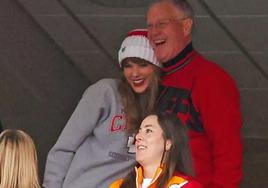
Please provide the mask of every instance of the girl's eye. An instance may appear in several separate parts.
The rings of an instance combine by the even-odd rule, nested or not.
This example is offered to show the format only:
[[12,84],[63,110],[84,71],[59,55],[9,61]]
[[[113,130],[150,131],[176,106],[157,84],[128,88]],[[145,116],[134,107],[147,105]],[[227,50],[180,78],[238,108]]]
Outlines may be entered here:
[[145,133],[146,132],[147,133],[151,133],[153,131],[150,129],[146,129]]

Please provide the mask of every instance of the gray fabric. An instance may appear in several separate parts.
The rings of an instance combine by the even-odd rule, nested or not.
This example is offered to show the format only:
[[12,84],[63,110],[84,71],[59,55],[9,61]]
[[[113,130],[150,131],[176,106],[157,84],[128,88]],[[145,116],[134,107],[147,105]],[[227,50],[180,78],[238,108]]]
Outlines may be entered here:
[[44,178],[44,187],[49,188],[102,188],[109,187],[110,183],[117,179],[125,176],[133,167],[135,162],[135,155],[128,153],[127,140],[127,136],[125,130],[125,121],[123,117],[122,105],[120,101],[120,96],[118,93],[118,81],[111,79],[103,79],[88,88],[85,92],[82,98],[62,132],[58,140],[54,146],[50,151],[48,155]]

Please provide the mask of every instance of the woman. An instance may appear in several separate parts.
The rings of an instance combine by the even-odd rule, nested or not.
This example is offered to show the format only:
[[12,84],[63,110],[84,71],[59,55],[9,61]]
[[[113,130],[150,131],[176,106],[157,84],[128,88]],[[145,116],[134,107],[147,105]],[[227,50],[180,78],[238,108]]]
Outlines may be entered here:
[[135,144],[136,148],[136,159],[139,164],[125,179],[121,179],[113,183],[109,188],[181,188],[202,188],[201,184],[194,180],[189,175],[193,175],[193,172],[191,162],[191,157],[188,142],[187,131],[186,127],[181,124],[173,117],[170,115],[158,114],[156,115],[148,115],[142,122],[140,128],[136,136],[136,140]]
[[133,167],[135,163],[135,156],[133,153],[134,146],[132,143],[134,139],[130,133],[136,130],[141,120],[154,109],[154,104],[156,100],[159,80],[160,68],[160,64],[156,59],[147,37],[147,31],[143,30],[133,30],[123,42],[119,51],[119,64],[122,69],[123,79],[120,81],[113,79],[104,79],[91,86],[87,89],[56,143],[48,154],[43,187],[50,188],[70,188],[107,187],[116,179],[124,177]]
[[39,183],[38,177],[37,156],[35,146],[31,137],[24,132],[19,130],[4,130],[0,135],[0,188],[40,188]]

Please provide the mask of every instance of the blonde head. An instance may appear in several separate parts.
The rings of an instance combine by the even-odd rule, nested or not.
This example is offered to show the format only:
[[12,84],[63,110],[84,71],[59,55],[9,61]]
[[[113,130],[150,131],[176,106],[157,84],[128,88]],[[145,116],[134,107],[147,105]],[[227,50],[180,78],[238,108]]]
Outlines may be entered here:
[[38,173],[37,156],[35,146],[33,141],[29,135],[22,131],[18,130],[4,130],[0,135],[0,188],[40,188],[38,177]]

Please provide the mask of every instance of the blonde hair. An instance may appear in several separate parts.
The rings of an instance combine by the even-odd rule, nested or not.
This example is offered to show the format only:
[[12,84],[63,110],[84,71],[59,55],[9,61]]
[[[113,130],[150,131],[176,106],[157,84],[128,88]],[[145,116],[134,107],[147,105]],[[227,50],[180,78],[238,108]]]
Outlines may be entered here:
[[29,135],[24,132],[20,130],[8,130],[3,131],[0,135],[0,188],[40,188],[38,174],[37,156],[35,146],[33,141]]

